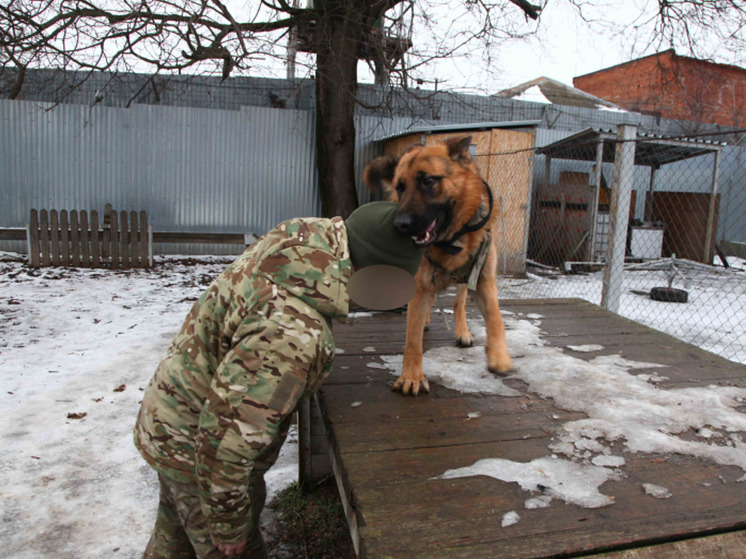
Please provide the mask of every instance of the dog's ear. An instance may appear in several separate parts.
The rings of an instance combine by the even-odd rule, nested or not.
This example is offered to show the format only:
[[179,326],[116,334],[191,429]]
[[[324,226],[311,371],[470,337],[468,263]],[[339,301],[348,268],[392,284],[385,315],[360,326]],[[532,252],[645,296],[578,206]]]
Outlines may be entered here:
[[445,143],[448,149],[449,157],[454,161],[461,163],[472,160],[469,151],[469,147],[472,141],[472,137],[470,136],[456,137],[447,139]]
[[364,170],[363,178],[366,185],[380,199],[386,200],[390,199],[394,192],[393,184],[392,184],[398,159],[390,155],[384,155],[374,159],[367,164]]

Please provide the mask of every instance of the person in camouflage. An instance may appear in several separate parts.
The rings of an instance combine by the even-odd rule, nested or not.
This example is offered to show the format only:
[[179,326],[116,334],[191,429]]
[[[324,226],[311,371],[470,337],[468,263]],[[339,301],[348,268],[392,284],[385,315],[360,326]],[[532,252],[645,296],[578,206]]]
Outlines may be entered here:
[[[376,202],[359,207],[348,219],[300,218],[284,222],[253,244],[209,286],[191,310],[145,391],[134,431],[134,443],[146,461],[159,473],[160,493],[157,521],[143,557],[212,559],[226,556],[266,558],[266,550],[258,527],[266,493],[263,475],[276,459],[298,402],[316,391],[330,371],[335,351],[330,319],[345,319],[356,290],[368,295],[386,281],[359,282],[353,293],[350,279],[354,270],[405,270],[411,284],[423,252],[410,239],[399,234],[393,224],[397,205],[387,202]],[[395,308],[405,303],[397,293],[415,293],[388,287],[381,294],[384,300],[379,308]]]

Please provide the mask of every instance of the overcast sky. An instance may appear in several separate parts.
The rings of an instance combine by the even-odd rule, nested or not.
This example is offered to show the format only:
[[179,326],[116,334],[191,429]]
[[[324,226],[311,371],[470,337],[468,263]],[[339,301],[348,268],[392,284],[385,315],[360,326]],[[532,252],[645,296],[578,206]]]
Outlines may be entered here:
[[[572,84],[572,78],[670,48],[671,44],[649,44],[650,22],[654,20],[658,4],[657,0],[592,0],[584,9],[584,15],[589,22],[583,21],[567,0],[549,0],[538,23],[519,17],[513,25],[519,31],[536,30],[535,34],[527,39],[510,41],[495,47],[491,65],[480,59],[484,54],[482,49],[473,48],[470,59],[454,57],[436,62],[425,75],[430,78],[437,76],[445,88],[492,93],[543,76]],[[746,53],[734,51],[711,34],[700,38],[696,46],[699,50],[699,56],[723,63],[743,65]],[[442,22],[443,34],[424,32],[416,26],[413,36],[414,48],[428,49],[424,44],[432,36],[436,43],[443,39],[443,35],[453,35],[456,27],[452,21],[458,7],[464,8],[465,0],[447,0],[443,16],[434,18]],[[679,55],[691,55],[685,46],[674,45]],[[430,10],[437,2],[418,2],[417,6],[422,10],[426,3]],[[463,17],[464,25],[469,25],[468,17]],[[513,12],[520,14],[518,8],[510,7]]]

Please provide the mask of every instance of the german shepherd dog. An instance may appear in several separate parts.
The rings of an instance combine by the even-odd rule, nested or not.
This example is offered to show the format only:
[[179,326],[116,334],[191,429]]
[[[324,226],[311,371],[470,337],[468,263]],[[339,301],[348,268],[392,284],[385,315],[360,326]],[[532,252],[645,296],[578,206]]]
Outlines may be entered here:
[[499,308],[496,278],[497,256],[494,242],[490,241],[496,213],[493,209],[493,195],[469,154],[470,136],[447,140],[440,144],[426,147],[420,144],[409,147],[398,159],[391,156],[382,156],[371,161],[365,168],[364,177],[367,186],[383,198],[397,201],[399,206],[394,225],[402,232],[411,236],[416,244],[428,248],[416,275],[417,292],[408,305],[406,342],[401,375],[392,389],[416,396],[421,389],[429,393],[429,385],[422,368],[423,331],[429,322],[429,314],[435,295],[453,285],[458,284],[457,297],[454,305],[456,344],[461,347],[469,347],[475,342],[467,324],[465,307],[467,292],[472,294],[486,322],[486,352],[488,369],[494,373],[506,373],[511,367],[511,359],[508,353],[504,325]]

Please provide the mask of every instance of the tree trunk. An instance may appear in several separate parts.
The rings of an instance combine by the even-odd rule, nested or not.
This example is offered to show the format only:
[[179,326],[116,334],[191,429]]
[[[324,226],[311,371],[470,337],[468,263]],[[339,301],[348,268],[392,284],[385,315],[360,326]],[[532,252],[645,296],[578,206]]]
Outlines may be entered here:
[[365,18],[356,8],[355,3],[344,0],[316,0],[314,7],[325,14],[316,19],[315,39],[317,56],[316,93],[316,120],[317,166],[322,212],[324,217],[340,216],[347,217],[358,205],[354,171],[355,137],[354,109],[356,104],[358,55],[361,41],[365,35]]

